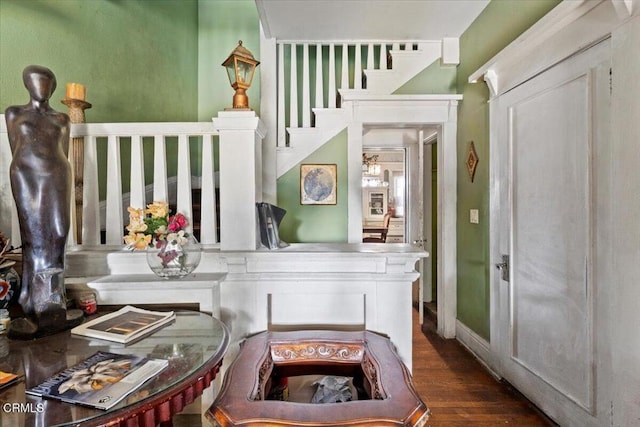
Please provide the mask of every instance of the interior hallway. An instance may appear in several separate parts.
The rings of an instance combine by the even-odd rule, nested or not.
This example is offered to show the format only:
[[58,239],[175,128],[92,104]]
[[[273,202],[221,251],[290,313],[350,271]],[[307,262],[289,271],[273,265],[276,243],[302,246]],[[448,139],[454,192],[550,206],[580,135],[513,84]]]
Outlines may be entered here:
[[508,425],[517,426],[554,426],[555,424],[539,412],[537,408],[507,383],[498,381],[456,340],[446,340],[438,336],[432,314],[425,314],[424,325],[420,326],[418,310],[413,309],[413,378],[416,389],[431,411],[431,416],[426,426],[488,426]]

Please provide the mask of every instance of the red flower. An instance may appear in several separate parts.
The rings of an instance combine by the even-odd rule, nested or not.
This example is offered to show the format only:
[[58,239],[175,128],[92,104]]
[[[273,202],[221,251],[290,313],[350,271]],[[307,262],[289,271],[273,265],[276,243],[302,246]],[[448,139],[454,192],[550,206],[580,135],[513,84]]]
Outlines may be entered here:
[[184,229],[187,225],[187,221],[186,217],[182,214],[181,213],[177,213],[177,214],[169,218],[168,225],[168,231],[174,233]]

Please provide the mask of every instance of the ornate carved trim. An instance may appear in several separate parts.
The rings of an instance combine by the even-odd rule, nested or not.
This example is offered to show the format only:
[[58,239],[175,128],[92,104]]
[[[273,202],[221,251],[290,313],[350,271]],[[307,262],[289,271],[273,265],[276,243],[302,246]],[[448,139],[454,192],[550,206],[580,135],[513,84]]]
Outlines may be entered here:
[[365,353],[361,365],[363,371],[365,376],[369,382],[371,387],[371,398],[377,400],[381,400],[387,397],[385,392],[381,384],[378,373],[378,368],[377,364],[371,356],[367,353]]
[[258,375],[256,378],[256,382],[254,385],[250,396],[251,400],[265,400],[266,398],[265,388],[273,370],[274,362],[271,356],[267,353],[265,358],[262,363],[259,369]]
[[361,343],[350,343],[308,342],[300,343],[271,343],[271,356],[276,363],[288,363],[293,362],[318,360],[322,361],[361,362],[364,352],[364,345]]

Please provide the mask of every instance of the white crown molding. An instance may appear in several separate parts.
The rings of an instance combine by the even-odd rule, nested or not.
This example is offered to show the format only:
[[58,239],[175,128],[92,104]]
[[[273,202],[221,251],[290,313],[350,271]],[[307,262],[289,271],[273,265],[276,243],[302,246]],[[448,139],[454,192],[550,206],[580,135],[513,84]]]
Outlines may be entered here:
[[[582,50],[610,36],[612,31],[637,12],[636,1],[632,0],[581,0],[577,1],[563,1],[535,24],[468,77],[468,82],[473,83],[483,80],[489,86],[491,98],[500,95],[572,55],[576,53],[576,46],[580,46]],[[542,46],[552,46],[552,49],[541,49]],[[582,19],[588,14],[590,19]]]

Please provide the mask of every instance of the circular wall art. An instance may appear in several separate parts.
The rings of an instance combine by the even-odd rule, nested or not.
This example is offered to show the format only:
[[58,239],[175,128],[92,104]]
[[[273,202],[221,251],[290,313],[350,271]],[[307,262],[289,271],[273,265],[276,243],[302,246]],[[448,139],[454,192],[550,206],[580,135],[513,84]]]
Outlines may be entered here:
[[334,164],[302,164],[300,171],[300,186],[301,204],[306,205],[335,205],[337,202],[337,166]]

